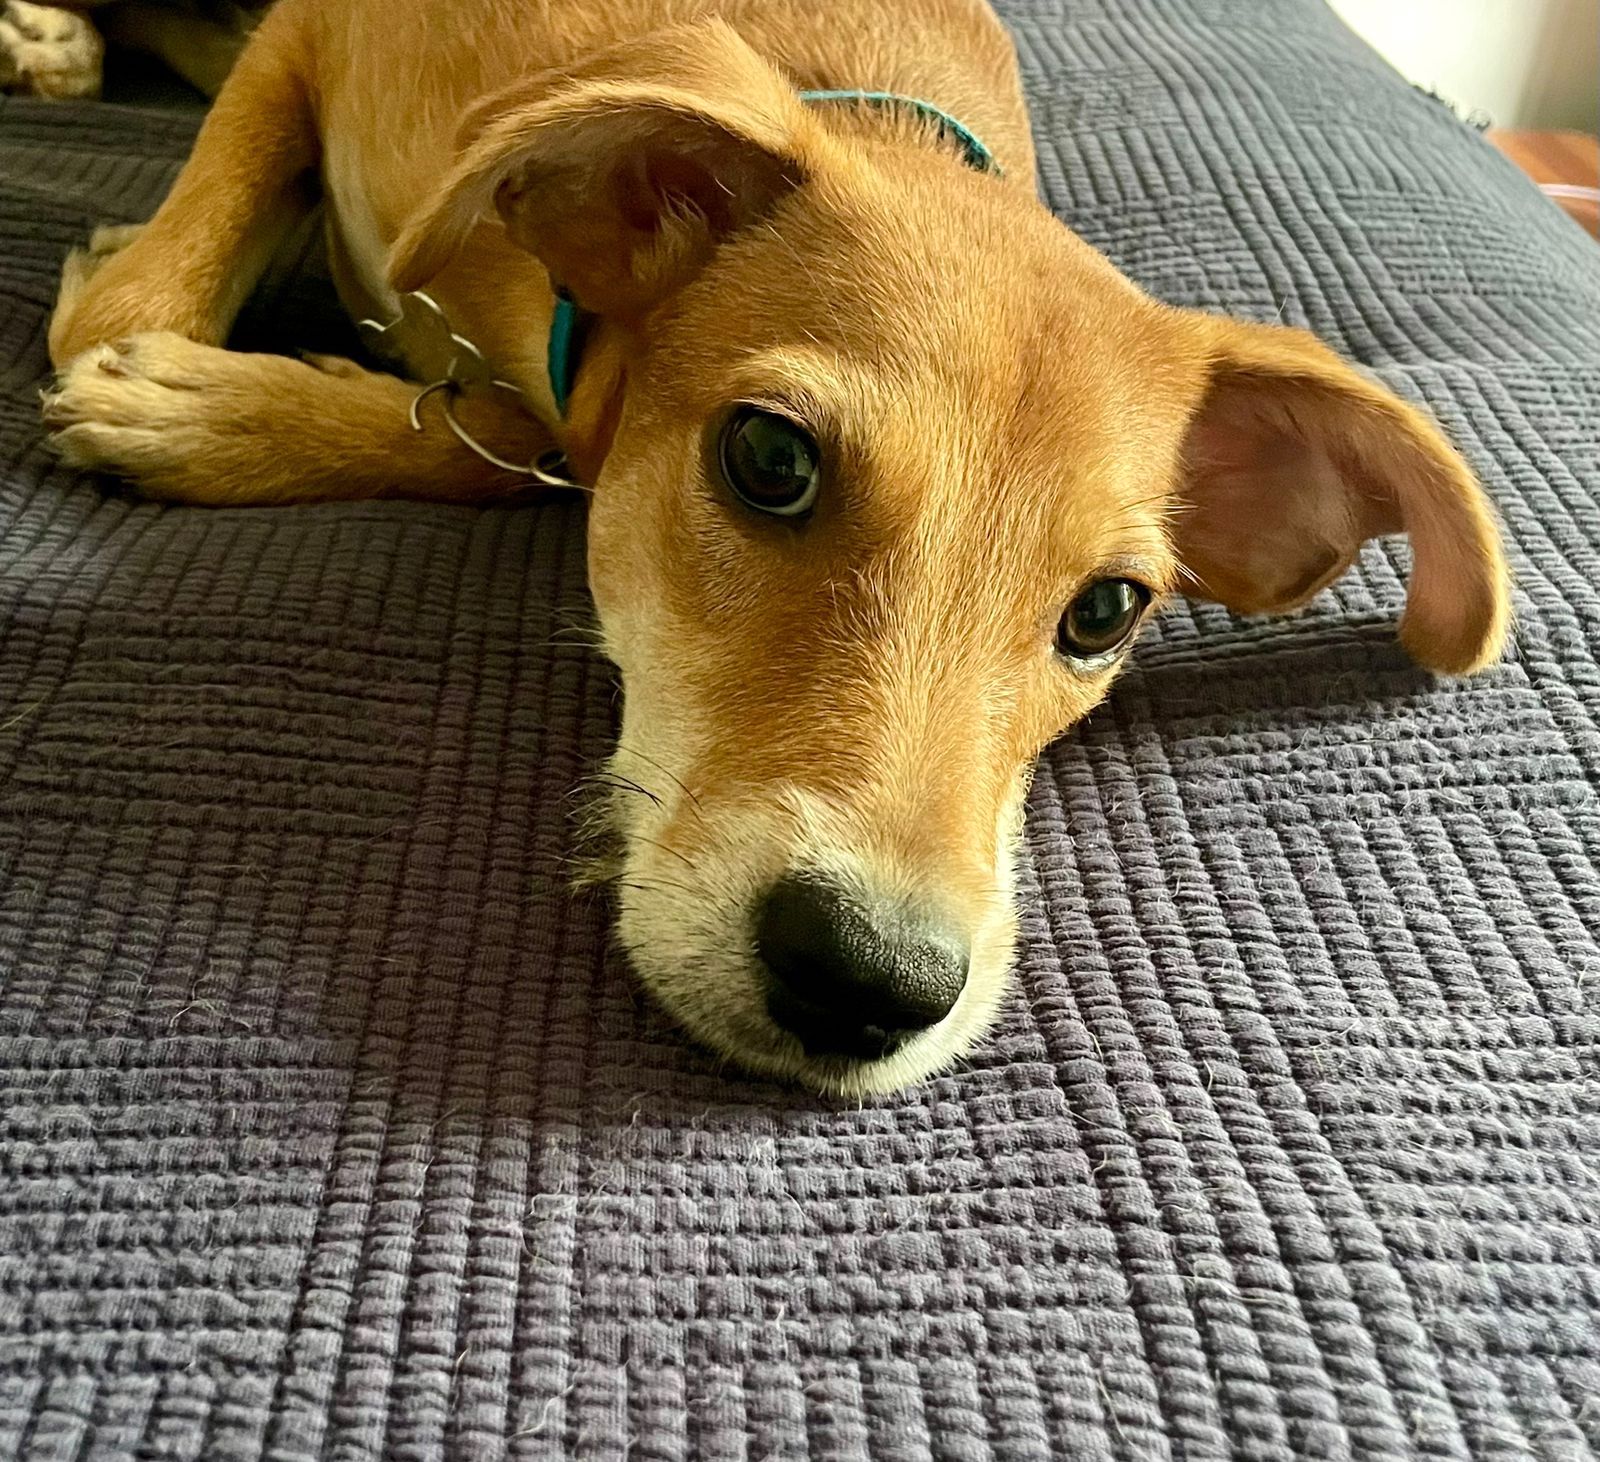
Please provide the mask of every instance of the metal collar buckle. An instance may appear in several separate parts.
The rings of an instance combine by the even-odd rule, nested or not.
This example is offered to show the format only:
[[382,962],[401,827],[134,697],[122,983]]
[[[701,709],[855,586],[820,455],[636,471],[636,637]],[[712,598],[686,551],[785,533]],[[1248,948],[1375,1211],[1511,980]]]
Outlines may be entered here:
[[550,487],[569,488],[579,486],[563,454],[555,449],[544,452],[530,464],[515,463],[499,456],[476,439],[459,420],[454,409],[455,399],[469,389],[501,389],[525,400],[525,393],[514,383],[496,376],[480,350],[470,341],[453,331],[441,307],[430,295],[418,290],[399,297],[400,315],[386,324],[372,319],[359,321],[357,327],[365,342],[380,356],[395,358],[392,334],[405,326],[407,339],[428,341],[448,355],[449,362],[444,377],[423,387],[411,403],[408,416],[413,430],[422,431],[421,409],[430,396],[440,394],[444,418],[449,429],[467,448],[492,465]]

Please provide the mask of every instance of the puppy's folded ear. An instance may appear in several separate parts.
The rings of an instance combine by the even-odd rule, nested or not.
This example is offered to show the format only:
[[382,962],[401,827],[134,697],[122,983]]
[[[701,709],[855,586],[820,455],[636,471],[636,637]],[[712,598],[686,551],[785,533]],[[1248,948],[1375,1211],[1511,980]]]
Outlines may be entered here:
[[545,263],[554,283],[592,312],[626,318],[640,314],[694,277],[723,238],[767,213],[807,172],[804,137],[815,132],[794,90],[726,24],[713,22],[671,28],[606,52],[575,71],[545,74],[481,103],[465,121],[461,152],[437,194],[409,221],[390,256],[390,283],[401,292],[420,288],[447,265],[485,214],[496,209],[515,240]]
[[1207,390],[1187,431],[1174,536],[1180,558],[1197,583],[1191,592],[1242,613],[1279,612],[1297,607],[1346,571],[1366,539],[1404,531],[1412,541],[1413,571],[1399,633],[1405,648],[1424,667],[1450,674],[1470,674],[1499,658],[1509,620],[1509,584],[1497,526],[1485,495],[1467,465],[1425,415],[1359,374],[1307,332],[1196,315],[1210,365]]

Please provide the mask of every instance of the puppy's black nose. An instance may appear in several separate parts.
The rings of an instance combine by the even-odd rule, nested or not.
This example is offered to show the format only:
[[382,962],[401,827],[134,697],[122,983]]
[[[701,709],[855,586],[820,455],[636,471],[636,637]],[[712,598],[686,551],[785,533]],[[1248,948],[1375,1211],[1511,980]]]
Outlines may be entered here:
[[962,941],[914,922],[877,920],[841,890],[818,878],[792,875],[781,880],[766,895],[757,913],[757,949],[771,976],[767,1009],[776,1023],[798,1036],[811,1056],[840,1055],[868,1059],[886,1056],[917,1032],[937,1024],[950,1012],[965,985],[969,955]]

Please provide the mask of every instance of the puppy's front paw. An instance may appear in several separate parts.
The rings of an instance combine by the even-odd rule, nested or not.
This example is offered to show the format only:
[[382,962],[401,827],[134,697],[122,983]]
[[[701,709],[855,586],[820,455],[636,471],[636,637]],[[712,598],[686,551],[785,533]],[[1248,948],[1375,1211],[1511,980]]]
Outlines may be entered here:
[[417,444],[426,442],[411,430],[408,413],[417,387],[337,359],[296,360],[276,355],[234,352],[167,332],[146,332],[114,343],[93,345],[70,360],[41,396],[43,416],[66,463],[123,477],[149,496],[195,505],[256,505],[380,495],[396,474],[415,469]]
[[53,433],[53,444],[67,464],[127,477],[152,496],[203,501],[222,464],[217,459],[248,405],[249,387],[239,364],[247,359],[170,333],[152,333],[90,348],[69,363],[41,395],[42,415]]
[[71,250],[64,261],[52,326],[53,337],[68,326],[86,288],[106,262],[122,251],[143,230],[145,224],[129,225],[107,225],[96,228],[87,246]]
[[104,46],[98,31],[86,17],[75,12],[21,0],[5,0],[0,7],[0,89],[10,92],[60,99],[94,97],[100,93]]
[[73,249],[68,255],[64,270],[79,288],[88,282],[108,260],[126,248],[148,226],[141,223],[131,224],[106,224],[95,228],[86,247]]

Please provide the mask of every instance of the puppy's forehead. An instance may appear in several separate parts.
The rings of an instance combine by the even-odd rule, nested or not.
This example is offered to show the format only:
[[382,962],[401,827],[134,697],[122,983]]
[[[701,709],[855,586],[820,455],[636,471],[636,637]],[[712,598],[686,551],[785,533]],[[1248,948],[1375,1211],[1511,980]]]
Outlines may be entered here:
[[1182,353],[1171,315],[1145,296],[1106,260],[1020,191],[986,177],[946,168],[937,188],[807,186],[773,215],[728,246],[682,301],[690,328],[678,342],[678,378],[688,384],[743,388],[768,367],[798,366],[797,386],[838,387],[840,408],[870,411],[897,404],[962,411],[974,428],[1043,427],[1089,439],[1114,433],[1130,411],[1162,403],[1165,363]]
[[[988,179],[974,178],[936,209],[916,195],[864,207],[859,198],[803,198],[730,248],[689,293],[666,371],[686,417],[705,419],[736,399],[788,410],[844,449],[863,470],[860,482],[872,511],[1004,518],[1013,532],[1062,538],[1064,551],[1089,558],[1160,545],[1161,489],[1171,476],[1195,374],[1174,319],[1045,211]],[[1101,542],[1129,526],[1134,543]]]

